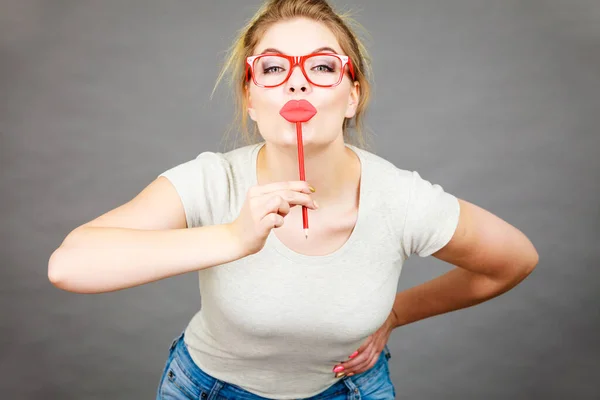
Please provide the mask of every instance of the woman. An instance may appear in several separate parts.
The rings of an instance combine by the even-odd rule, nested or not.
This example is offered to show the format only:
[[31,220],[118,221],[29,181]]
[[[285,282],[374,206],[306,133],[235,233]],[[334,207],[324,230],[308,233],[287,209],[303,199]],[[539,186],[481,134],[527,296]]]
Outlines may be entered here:
[[[538,254],[530,242],[520,231],[488,212],[421,178],[417,171],[406,171],[359,147],[346,143],[350,122],[360,123],[368,102],[369,86],[366,76],[366,52],[346,21],[321,0],[272,0],[266,3],[240,34],[223,72],[232,69],[244,128],[246,114],[253,120],[263,141],[224,153],[206,152],[163,173],[131,201],[73,230],[49,260],[49,278],[57,287],[82,294],[118,290],[198,270],[203,305],[182,334],[173,341],[156,398],[259,399],[394,399],[395,390],[389,376],[387,342],[393,328],[436,315],[473,305],[503,293],[525,278],[537,264]],[[396,290],[403,262],[414,253],[422,257],[432,255],[458,267],[444,275],[398,294]],[[318,112],[302,126],[307,182],[298,179],[296,127],[279,113],[289,100],[307,100]],[[310,233],[307,238],[302,229],[302,206],[309,208]]]

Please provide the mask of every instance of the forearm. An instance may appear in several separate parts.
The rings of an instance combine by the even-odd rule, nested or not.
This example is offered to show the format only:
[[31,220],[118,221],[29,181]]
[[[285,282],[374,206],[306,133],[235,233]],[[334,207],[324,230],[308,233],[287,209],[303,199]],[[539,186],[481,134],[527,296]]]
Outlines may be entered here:
[[475,305],[495,297],[507,291],[527,276],[524,272],[520,277],[511,281],[500,282],[482,274],[474,273],[464,269],[456,267],[448,272],[431,280],[401,292],[397,294],[392,311],[395,321],[395,328],[404,325],[437,315]]
[[162,230],[145,230],[99,227],[89,227],[74,231],[52,255],[48,265],[48,275],[51,282],[61,289],[78,293],[99,293],[119,290],[198,270],[233,261],[244,256],[226,224],[186,229]]

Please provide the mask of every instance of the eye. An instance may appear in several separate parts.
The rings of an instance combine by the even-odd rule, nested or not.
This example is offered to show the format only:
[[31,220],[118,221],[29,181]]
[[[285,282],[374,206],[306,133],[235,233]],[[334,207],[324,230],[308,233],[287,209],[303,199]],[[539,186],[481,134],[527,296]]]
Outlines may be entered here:
[[319,72],[334,72],[334,69],[327,65],[322,64],[312,68],[315,69]]
[[278,72],[282,72],[283,70],[283,68],[277,66],[274,66],[266,68],[263,71],[264,74],[274,73]]

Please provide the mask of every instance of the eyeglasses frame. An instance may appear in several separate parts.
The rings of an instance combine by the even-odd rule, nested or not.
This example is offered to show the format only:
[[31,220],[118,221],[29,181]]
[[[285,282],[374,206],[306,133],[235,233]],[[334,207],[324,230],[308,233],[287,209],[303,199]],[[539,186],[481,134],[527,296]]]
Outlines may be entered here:
[[[302,72],[307,81],[313,85],[319,87],[334,87],[340,84],[345,74],[345,68],[347,64],[353,80],[355,80],[355,76],[353,66],[349,56],[326,52],[321,52],[319,53],[313,53],[302,56],[292,56],[279,53],[273,54],[267,53],[250,56],[246,59],[245,71],[246,81],[247,81],[251,78],[256,86],[264,88],[272,88],[280,86],[287,82],[292,73],[295,66],[299,65]],[[315,83],[310,80],[304,68],[304,63],[307,58],[325,55],[338,57],[342,64],[342,72],[339,79],[335,84],[329,85],[320,85]],[[279,85],[261,85],[256,82],[254,71],[254,63],[256,59],[266,56],[277,56],[282,57],[288,60],[291,66],[285,79]]]

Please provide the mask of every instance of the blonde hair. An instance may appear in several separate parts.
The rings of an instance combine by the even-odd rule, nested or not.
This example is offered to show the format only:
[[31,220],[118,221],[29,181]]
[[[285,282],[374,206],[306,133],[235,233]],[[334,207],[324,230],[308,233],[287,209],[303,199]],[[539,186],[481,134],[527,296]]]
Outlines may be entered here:
[[[324,24],[332,31],[339,43],[344,53],[349,56],[354,68],[355,80],[359,82],[360,100],[354,117],[345,119],[343,123],[343,133],[345,141],[362,148],[370,147],[364,127],[364,117],[370,97],[371,89],[369,79],[372,75],[369,55],[363,43],[352,30],[350,26],[354,26],[366,32],[351,16],[349,11],[338,15],[325,0],[267,0],[256,13],[239,32],[227,55],[212,92],[211,99],[222,78],[230,71],[229,84],[234,88],[235,117],[225,137],[233,130],[240,132],[245,144],[251,144],[260,141],[260,137],[256,123],[252,121],[252,133],[248,129],[247,102],[245,92],[246,88],[245,63],[247,57],[251,55],[263,34],[275,23],[295,18],[307,18]],[[355,138],[350,135],[350,127],[355,129]]]

